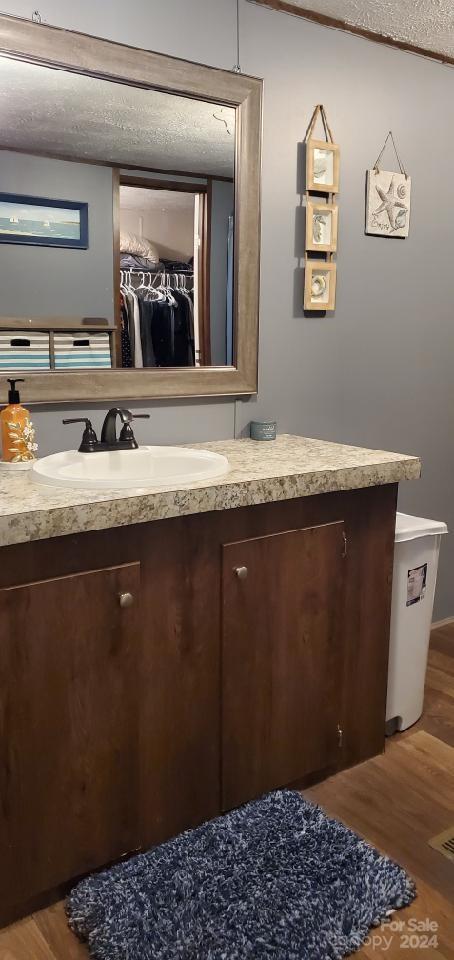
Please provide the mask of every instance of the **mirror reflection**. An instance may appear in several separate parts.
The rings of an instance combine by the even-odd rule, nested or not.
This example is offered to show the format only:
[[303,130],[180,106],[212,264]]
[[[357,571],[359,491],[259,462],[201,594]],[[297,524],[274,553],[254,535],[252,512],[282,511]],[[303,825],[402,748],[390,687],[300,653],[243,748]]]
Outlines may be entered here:
[[232,365],[234,361],[233,285],[234,281],[235,110],[228,106],[125,85],[0,56],[0,277],[2,296],[0,315],[0,371],[138,369]]

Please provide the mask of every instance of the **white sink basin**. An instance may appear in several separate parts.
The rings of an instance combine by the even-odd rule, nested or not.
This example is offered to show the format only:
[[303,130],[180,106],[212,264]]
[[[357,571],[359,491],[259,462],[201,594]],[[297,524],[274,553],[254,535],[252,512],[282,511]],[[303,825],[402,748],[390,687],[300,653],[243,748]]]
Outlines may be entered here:
[[73,450],[54,454],[39,460],[32,467],[32,477],[36,482],[54,486],[99,489],[116,489],[156,487],[181,488],[197,482],[222,476],[228,472],[229,466],[227,458],[211,451],[167,446],[143,446],[136,450],[83,453]]

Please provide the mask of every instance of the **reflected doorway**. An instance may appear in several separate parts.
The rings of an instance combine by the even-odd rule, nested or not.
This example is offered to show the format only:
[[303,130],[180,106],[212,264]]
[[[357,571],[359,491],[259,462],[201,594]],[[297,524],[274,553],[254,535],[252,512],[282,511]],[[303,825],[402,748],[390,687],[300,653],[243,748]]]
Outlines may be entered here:
[[[210,309],[210,282],[211,187],[209,183],[185,182],[179,179],[158,181],[150,175],[142,178],[120,175],[118,190],[119,269],[117,278],[119,307],[117,353],[121,366],[143,367],[211,366]],[[134,324],[134,310],[139,310],[139,321]]]

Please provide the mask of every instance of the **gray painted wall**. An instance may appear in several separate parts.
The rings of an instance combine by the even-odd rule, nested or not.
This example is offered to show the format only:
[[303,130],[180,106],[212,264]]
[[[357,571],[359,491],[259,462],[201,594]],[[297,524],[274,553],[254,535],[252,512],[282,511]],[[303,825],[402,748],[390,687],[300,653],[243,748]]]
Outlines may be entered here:
[[113,231],[112,208],[112,172],[110,168],[32,156],[6,151],[0,151],[0,175],[1,191],[48,198],[85,202],[89,204],[89,250],[50,247],[2,244],[0,250],[1,315],[6,316],[89,316],[104,317],[113,322]]
[[[151,423],[143,426],[143,438],[172,441],[231,436],[256,415],[276,417],[281,430],[423,455],[423,480],[402,486],[400,505],[403,510],[446,520],[454,531],[453,477],[454,341],[454,183],[451,172],[454,138],[445,111],[454,91],[454,73],[439,64],[241,1],[242,70],[265,78],[261,277],[260,395],[258,401],[191,404],[154,404]],[[132,0],[126,17],[120,0],[93,5],[92,0],[47,0],[40,9],[47,22],[230,69],[235,61],[235,0]],[[313,106],[322,101],[341,149],[340,237],[338,302],[335,314],[324,319],[303,318],[301,260],[303,241],[297,163],[297,143],[302,141]],[[413,206],[410,238],[404,241],[364,237],[364,171],[373,164],[389,128],[393,129],[403,157],[413,179]],[[443,543],[436,617],[454,615],[451,573],[454,563],[454,537]],[[68,446],[68,435],[60,425],[62,409],[36,413],[43,452]],[[10,0],[9,13],[30,16],[30,5],[24,0]]]
[[234,185],[228,182],[212,180],[210,278],[210,319],[211,341],[211,362],[215,365],[225,365],[226,361],[227,276],[228,218],[234,211]]

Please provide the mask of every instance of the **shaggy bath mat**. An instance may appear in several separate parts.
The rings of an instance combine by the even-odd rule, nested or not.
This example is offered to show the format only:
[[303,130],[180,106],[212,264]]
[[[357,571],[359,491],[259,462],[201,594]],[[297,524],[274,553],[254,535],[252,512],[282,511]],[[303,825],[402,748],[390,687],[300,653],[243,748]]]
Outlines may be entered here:
[[392,909],[408,905],[416,895],[414,885],[402,868],[360,839],[342,824],[327,817],[320,808],[307,802],[294,790],[276,791],[134,858],[79,883],[68,898],[67,911],[71,928],[88,944],[93,960],[307,960],[339,959],[361,945],[370,927],[382,921]]

